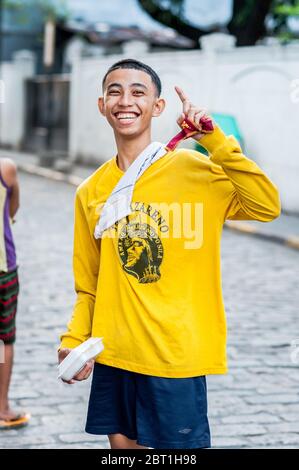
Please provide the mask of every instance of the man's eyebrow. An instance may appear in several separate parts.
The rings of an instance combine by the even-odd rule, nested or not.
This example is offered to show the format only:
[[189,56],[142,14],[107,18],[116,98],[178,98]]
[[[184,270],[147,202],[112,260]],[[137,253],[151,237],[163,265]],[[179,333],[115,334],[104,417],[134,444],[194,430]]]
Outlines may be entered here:
[[107,90],[108,89],[114,86],[119,87],[121,87],[121,84],[119,83],[114,82],[110,84],[107,86]]
[[[120,83],[114,82],[112,83],[107,86],[107,90],[111,88],[112,87],[117,87],[121,88],[123,86]],[[130,87],[137,86],[141,87],[145,89],[147,89],[147,88],[144,84],[137,82],[133,83],[132,84],[131,82]]]
[[129,86],[139,86],[143,88],[147,89],[147,88],[144,84],[136,82],[134,83],[133,83]]

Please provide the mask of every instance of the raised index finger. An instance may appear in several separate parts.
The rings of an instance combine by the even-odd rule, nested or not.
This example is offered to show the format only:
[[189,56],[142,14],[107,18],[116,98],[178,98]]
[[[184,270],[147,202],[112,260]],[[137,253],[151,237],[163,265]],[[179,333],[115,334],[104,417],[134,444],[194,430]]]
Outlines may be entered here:
[[183,104],[184,104],[184,103],[189,101],[183,90],[180,87],[176,86],[175,85],[175,89],[179,97]]

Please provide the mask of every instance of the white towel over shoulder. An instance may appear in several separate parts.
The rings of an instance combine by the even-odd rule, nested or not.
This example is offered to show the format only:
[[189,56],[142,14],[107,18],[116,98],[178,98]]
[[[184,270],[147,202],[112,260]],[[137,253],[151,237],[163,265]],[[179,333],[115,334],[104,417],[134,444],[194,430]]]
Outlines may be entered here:
[[96,239],[100,238],[105,230],[114,225],[114,223],[125,217],[131,213],[131,205],[134,187],[137,180],[149,166],[162,157],[167,153],[166,145],[159,142],[152,142],[143,150],[126,171],[117,184],[108,198],[100,215],[99,220],[95,228],[94,235]]

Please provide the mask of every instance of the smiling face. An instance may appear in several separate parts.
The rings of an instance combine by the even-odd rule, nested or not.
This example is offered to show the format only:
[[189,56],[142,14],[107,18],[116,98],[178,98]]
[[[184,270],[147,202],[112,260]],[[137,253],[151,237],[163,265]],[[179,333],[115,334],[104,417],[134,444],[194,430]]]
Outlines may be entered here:
[[104,88],[104,96],[99,98],[98,103],[101,114],[105,116],[115,133],[124,136],[137,136],[150,129],[152,117],[156,117],[160,115],[164,109],[165,105],[164,99],[158,97],[156,88],[152,80],[150,75],[143,71],[134,69],[119,68],[109,73],[105,81]]
[[143,252],[146,248],[146,243],[143,239],[138,237],[134,237],[131,241],[131,245],[127,250],[128,257],[127,260],[126,267],[130,267],[135,265],[139,260],[140,259]]

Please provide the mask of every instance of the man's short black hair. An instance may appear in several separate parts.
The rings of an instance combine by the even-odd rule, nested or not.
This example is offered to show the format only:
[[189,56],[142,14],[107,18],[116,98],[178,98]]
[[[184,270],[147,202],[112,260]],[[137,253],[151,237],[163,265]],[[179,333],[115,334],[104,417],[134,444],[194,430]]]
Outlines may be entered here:
[[127,69],[134,69],[143,71],[148,74],[149,74],[155,86],[157,93],[158,97],[160,96],[162,88],[161,81],[159,77],[155,71],[149,66],[137,60],[133,59],[124,59],[117,62],[110,66],[105,75],[102,81],[102,87],[104,90],[104,85],[108,74],[113,71],[120,68]]

